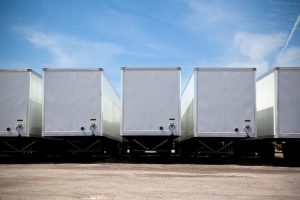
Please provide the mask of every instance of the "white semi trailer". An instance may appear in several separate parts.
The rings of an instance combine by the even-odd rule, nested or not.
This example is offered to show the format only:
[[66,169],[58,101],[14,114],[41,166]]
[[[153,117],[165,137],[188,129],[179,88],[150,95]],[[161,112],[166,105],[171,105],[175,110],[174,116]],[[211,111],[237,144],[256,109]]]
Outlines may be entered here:
[[193,73],[182,95],[181,120],[182,124],[181,139],[181,150],[183,155],[194,153],[207,154],[230,154],[233,150],[233,143],[237,140],[245,138],[256,138],[256,116],[255,93],[255,68],[195,68]]
[[283,154],[287,158],[300,157],[300,88],[300,67],[296,68],[284,67],[278,67],[271,70],[257,79],[256,86],[257,95],[256,99],[257,107],[257,134],[258,138],[271,142],[276,142],[282,145]]
[[42,77],[37,73],[30,69],[0,69],[0,144],[0,154],[21,153],[36,151],[35,147],[37,138],[41,136],[42,119]]
[[142,153],[149,153],[166,154],[168,155],[175,150],[176,139],[180,136],[181,129],[180,108],[180,68],[121,68],[122,78],[122,84],[121,88],[122,92],[121,98],[122,100],[122,111],[121,134],[128,145],[128,150],[134,155]]
[[117,149],[117,144],[121,141],[120,130],[120,98],[104,74],[102,68],[44,68],[44,84],[43,107],[43,137],[63,139],[63,151],[74,153],[92,152],[99,153],[115,152]]

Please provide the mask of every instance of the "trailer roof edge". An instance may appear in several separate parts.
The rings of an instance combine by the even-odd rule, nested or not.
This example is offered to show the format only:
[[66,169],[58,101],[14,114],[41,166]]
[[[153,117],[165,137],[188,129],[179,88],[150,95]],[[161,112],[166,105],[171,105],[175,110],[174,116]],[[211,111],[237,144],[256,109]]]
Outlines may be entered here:
[[217,67],[196,67],[195,66],[194,71],[256,71],[256,68],[252,67],[242,68],[231,68],[221,67],[223,68]]
[[146,67],[144,68],[140,67],[142,68],[136,67],[121,67],[120,70],[146,70],[144,71],[149,70],[181,70],[181,67]]
[[15,72],[29,72],[33,73],[41,78],[42,78],[42,75],[30,68],[0,68],[0,71]]
[[276,67],[272,68],[268,71],[259,76],[256,80],[257,81],[258,81],[264,78],[270,74],[277,70],[300,70],[300,67]]
[[100,67],[96,68],[98,67],[92,68],[60,68],[50,67],[46,67],[42,69],[44,70],[42,71],[104,71],[103,68]]

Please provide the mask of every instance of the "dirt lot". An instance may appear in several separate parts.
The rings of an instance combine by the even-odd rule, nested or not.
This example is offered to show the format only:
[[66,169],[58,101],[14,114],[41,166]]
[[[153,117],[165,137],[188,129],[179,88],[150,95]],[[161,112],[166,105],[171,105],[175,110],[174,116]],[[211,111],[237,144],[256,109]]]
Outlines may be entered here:
[[106,163],[86,164],[71,163],[67,164],[0,164],[0,199],[39,199],[120,199],[186,199],[265,199],[300,199],[300,167],[257,166],[226,164],[217,165],[211,164],[154,164]]

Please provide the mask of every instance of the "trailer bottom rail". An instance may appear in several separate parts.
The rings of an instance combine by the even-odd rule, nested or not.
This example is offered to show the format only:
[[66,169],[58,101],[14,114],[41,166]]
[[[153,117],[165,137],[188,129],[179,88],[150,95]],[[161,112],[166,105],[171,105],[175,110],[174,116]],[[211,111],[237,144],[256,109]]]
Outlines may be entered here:
[[[75,150],[71,150],[71,151],[86,152],[95,151],[96,148],[98,150],[99,150],[99,146],[96,145],[100,144],[100,140],[96,140],[95,142],[84,144],[82,145],[70,140],[66,140],[66,141],[70,146],[74,147]],[[94,147],[95,149],[93,149]]]
[[192,138],[190,139],[185,141],[181,141],[179,145],[180,155],[183,157],[196,156],[200,155],[207,156],[221,155],[232,156],[234,153],[234,148],[235,142],[240,139],[232,138]]
[[[234,141],[225,142],[221,142],[221,145],[219,146],[216,145],[210,146],[212,144],[208,144],[203,141],[199,140],[200,145],[203,145],[201,146],[205,148],[209,151],[205,151],[206,153],[221,154],[228,154],[232,153],[226,149],[231,146],[234,142]],[[203,149],[202,151],[204,152]]]
[[131,155],[136,154],[170,154],[175,153],[177,138],[173,136],[139,136],[135,137],[128,137],[124,138],[126,145],[127,153],[130,153]]
[[161,147],[166,143],[169,142],[170,139],[166,139],[164,140],[160,143],[154,147],[152,148],[150,148],[144,145],[140,142],[135,139],[133,139],[133,143],[134,142],[140,146],[146,151],[144,152],[153,152],[160,148]]
[[94,154],[106,154],[106,152],[104,146],[104,142],[105,142],[103,138],[98,138],[94,137],[90,138],[78,137],[69,137],[67,138],[61,138],[62,144],[61,149],[62,147],[61,151],[67,153],[71,153],[72,155],[85,153]]
[[14,137],[11,137],[7,138],[0,138],[0,153],[3,154],[12,154],[16,153],[29,154],[36,152],[38,152],[40,149],[36,146],[38,146],[38,142],[36,138],[26,138]]

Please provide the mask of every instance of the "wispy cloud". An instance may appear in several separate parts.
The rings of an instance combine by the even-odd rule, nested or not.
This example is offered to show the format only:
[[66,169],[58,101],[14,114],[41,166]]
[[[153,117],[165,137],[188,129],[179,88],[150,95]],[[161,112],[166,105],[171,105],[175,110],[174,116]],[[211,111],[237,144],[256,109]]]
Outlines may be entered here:
[[234,39],[234,47],[233,51],[236,51],[235,57],[231,59],[233,60],[227,64],[234,67],[256,67],[258,70],[258,75],[267,71],[270,67],[274,57],[279,53],[280,49],[286,40],[287,34],[279,32],[280,33],[266,34],[260,34],[244,32],[236,32]]
[[280,47],[282,46],[286,39],[286,34],[282,33],[266,34],[262,34],[243,32],[237,32],[235,35],[234,40],[234,44],[237,49],[243,54],[248,57],[252,60],[259,60],[264,59],[264,58],[272,53]]
[[300,47],[289,47],[291,48],[287,48],[281,55],[277,61],[277,62],[276,66],[281,67],[300,67]]
[[185,20],[185,23],[189,29],[197,31],[204,28],[211,27],[216,27],[217,24],[231,23],[238,20],[240,18],[235,11],[231,9],[225,1],[202,1],[188,0],[184,0],[184,2],[188,5],[191,10],[191,11],[187,16]]
[[284,53],[288,46],[290,42],[293,37],[296,30],[299,24],[300,20],[300,15],[298,15],[298,16],[289,35],[285,43],[280,52],[275,61],[275,65],[274,63],[275,66],[279,60],[279,58],[280,60],[283,53]]
[[126,54],[130,56],[145,57],[158,58],[163,57],[163,54],[176,55],[182,54],[182,52],[170,44],[167,44],[163,37],[159,34],[159,30],[153,34],[153,30],[149,30],[145,25],[151,23],[151,19],[144,17],[138,16],[134,14],[125,12],[118,11],[112,8],[104,10],[105,14],[102,20],[99,20],[95,17],[91,22],[95,27],[99,35],[103,35],[105,37],[109,37],[119,42],[121,42],[127,45]]
[[45,50],[49,52],[53,57],[53,62],[47,64],[58,66],[68,67],[73,66],[98,66],[108,62],[112,57],[122,53],[124,49],[118,45],[111,43],[95,41],[95,42],[72,36],[59,33],[48,33],[29,27],[19,27],[15,29],[24,36],[26,40],[37,47]]
[[[214,0],[210,1],[194,0],[183,0],[191,11],[186,14],[185,23],[189,30],[196,32],[199,36],[199,40],[205,42],[209,41],[211,44],[205,45],[209,48],[214,49],[220,49],[225,50],[221,53],[217,52],[213,59],[209,59],[203,58],[199,63],[203,63],[207,66],[245,67],[256,67],[258,76],[273,67],[274,62],[278,62],[277,66],[284,64],[288,66],[298,63],[296,54],[299,50],[296,48],[289,48],[289,41],[291,40],[300,21],[299,15],[289,35],[287,29],[280,29],[277,27],[286,27],[287,18],[281,18],[283,11],[277,6],[275,10],[269,7],[265,8],[273,12],[267,12],[262,14],[258,9],[248,5],[254,5],[248,2],[243,3],[234,1],[229,1]],[[285,6],[285,12],[295,3],[285,2],[281,6]],[[273,5],[273,2],[261,3],[254,3],[258,5]],[[280,19],[284,19],[285,26],[279,26]]]

